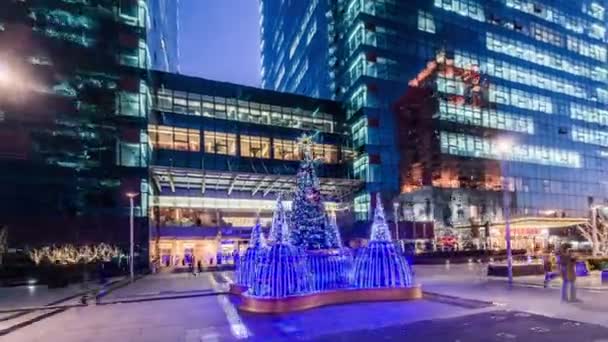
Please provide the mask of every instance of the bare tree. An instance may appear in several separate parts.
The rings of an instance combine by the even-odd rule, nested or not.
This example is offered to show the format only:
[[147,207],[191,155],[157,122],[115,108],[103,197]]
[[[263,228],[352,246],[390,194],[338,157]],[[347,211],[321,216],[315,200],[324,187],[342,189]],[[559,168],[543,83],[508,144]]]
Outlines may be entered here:
[[[608,223],[600,216],[597,217],[596,224],[597,228],[596,232],[597,232],[596,236],[598,245],[597,250],[602,257],[608,255]],[[595,240],[593,235],[594,235],[593,223],[586,223],[576,226],[579,233],[588,241],[593,244]]]

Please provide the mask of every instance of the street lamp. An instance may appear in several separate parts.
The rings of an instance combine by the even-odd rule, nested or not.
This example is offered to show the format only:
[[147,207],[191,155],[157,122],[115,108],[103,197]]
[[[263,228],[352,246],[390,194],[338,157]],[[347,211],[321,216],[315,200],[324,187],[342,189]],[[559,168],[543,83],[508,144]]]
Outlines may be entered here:
[[399,235],[398,216],[399,203],[398,202],[394,202],[393,204],[393,208],[394,212],[393,213],[396,231],[396,239],[399,246],[401,250],[401,244],[399,240],[400,239]]
[[508,153],[510,153],[513,147],[513,142],[508,139],[504,138],[498,140],[497,147],[497,151],[499,152],[501,176],[503,180],[502,184],[503,200],[503,209],[505,225],[505,233],[508,277],[508,286],[512,288],[513,280],[513,274],[512,255],[511,242],[510,219],[510,201],[508,187],[508,180],[506,176],[506,160]]
[[125,194],[130,199],[130,250],[129,257],[130,277],[130,281],[133,282],[134,280],[134,198],[140,194],[133,192],[129,192]]

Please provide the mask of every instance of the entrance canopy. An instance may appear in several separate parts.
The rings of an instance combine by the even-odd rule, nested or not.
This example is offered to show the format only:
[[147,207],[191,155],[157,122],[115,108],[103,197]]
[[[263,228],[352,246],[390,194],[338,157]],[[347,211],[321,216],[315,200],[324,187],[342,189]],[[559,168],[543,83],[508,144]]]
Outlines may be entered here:
[[[216,197],[253,198],[266,199],[273,199],[277,193],[283,192],[290,193],[294,190],[296,182],[296,175],[279,175],[233,172],[228,171],[224,172],[190,169],[159,167],[152,167],[151,172],[151,177],[158,194],[162,196],[177,196],[181,195],[194,196],[212,195]],[[321,193],[326,201],[339,202],[349,201],[353,197],[354,193],[360,189],[363,184],[362,180],[341,178],[320,178]]]

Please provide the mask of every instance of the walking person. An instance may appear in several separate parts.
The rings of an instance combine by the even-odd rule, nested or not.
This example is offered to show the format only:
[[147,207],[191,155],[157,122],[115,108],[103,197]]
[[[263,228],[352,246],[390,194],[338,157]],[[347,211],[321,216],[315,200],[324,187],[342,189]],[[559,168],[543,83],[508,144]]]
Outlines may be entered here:
[[543,257],[543,264],[545,276],[544,279],[544,288],[547,288],[550,282],[553,278],[554,276],[553,269],[553,265],[552,258],[551,254],[545,254]]
[[575,285],[576,277],[575,267],[576,263],[576,259],[573,255],[571,250],[569,246],[564,247],[559,259],[560,266],[560,270],[562,277],[563,281],[562,288],[562,296],[561,298],[563,302],[577,302],[576,295],[576,289]]

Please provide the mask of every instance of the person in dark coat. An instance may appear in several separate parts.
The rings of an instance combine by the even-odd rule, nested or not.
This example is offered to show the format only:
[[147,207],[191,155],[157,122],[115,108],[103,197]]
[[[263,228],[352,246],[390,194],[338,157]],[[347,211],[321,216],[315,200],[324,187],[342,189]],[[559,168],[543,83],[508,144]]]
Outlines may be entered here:
[[560,255],[560,272],[563,280],[562,289],[562,301],[569,302],[577,302],[575,280],[576,282],[576,270],[575,272],[576,259],[569,247],[565,247]]

